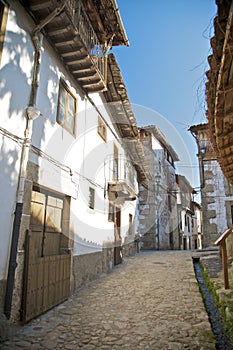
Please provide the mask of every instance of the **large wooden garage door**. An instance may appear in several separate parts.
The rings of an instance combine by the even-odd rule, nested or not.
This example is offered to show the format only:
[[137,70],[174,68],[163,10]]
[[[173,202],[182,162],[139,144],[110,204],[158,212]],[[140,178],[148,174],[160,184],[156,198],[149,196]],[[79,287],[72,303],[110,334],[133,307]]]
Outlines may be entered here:
[[30,224],[30,229],[27,233],[25,248],[25,261],[21,319],[26,322],[65,300],[69,296],[70,288],[70,276],[71,256],[69,250],[69,245],[68,232],[64,233],[64,229],[67,225],[69,209],[68,199],[64,196],[62,196],[34,187],[32,193]]

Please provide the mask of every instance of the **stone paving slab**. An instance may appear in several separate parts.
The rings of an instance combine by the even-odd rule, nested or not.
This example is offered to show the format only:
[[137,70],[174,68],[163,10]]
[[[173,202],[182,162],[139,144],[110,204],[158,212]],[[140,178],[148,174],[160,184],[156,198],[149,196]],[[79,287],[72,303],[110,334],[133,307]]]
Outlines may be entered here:
[[211,328],[198,287],[193,268],[191,252],[177,251],[155,252],[144,252],[125,260],[122,265],[116,266],[112,272],[82,289],[75,295],[67,301],[23,327],[6,342],[2,346],[1,350],[48,350],[55,349],[76,350],[81,349],[90,350],[94,349],[113,350],[123,349],[128,350],[140,349],[163,350],[177,350],[181,349],[194,350],[203,350],[216,349],[214,337]]

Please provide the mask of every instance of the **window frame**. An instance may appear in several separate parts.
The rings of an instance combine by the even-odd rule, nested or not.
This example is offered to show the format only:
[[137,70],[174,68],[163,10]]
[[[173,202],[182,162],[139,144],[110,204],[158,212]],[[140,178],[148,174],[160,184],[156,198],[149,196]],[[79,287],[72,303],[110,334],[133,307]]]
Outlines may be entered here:
[[130,212],[129,215],[129,226],[128,233],[129,237],[132,237],[134,232],[133,231],[133,216]]
[[2,2],[0,0],[0,64],[1,62],[2,54],[3,50],[5,35],[7,22],[8,14],[9,7]]
[[[73,93],[72,94],[71,90],[64,80],[62,78],[60,79],[58,96],[57,109],[56,120],[59,125],[60,125],[68,132],[72,135],[75,136],[76,119],[77,111],[77,99]],[[74,110],[72,111],[73,119],[73,126],[72,130],[69,128],[67,120],[68,120],[67,116],[69,115],[69,106],[68,104],[69,98],[70,96],[73,100],[74,104]],[[59,113],[61,109],[61,105],[64,110],[64,122],[61,121],[59,117]],[[61,101],[61,92],[64,91],[65,93],[65,106]]]
[[113,147],[113,167],[112,171],[113,175],[113,179],[114,181],[118,181],[119,179],[119,152],[118,148],[115,144],[114,142]]
[[104,141],[105,143],[107,140],[107,127],[105,123],[100,115],[98,115],[98,120],[97,131],[99,135]]
[[108,217],[108,222],[115,222],[115,207],[114,203],[109,201]]
[[95,208],[95,189],[93,187],[89,187],[89,194],[88,205],[89,209],[94,210]]
[[[49,189],[46,189],[37,184],[33,184],[31,196],[30,213],[31,217],[36,207],[36,204],[41,203],[42,216],[41,227],[41,239],[39,247],[38,253],[40,257],[56,255],[62,255],[64,251],[68,251],[69,242],[69,238],[68,234],[69,230],[65,223],[68,218],[68,213],[70,208],[70,204],[67,196],[65,195]],[[51,244],[48,243],[48,238],[54,240],[55,238],[56,246],[53,251]],[[30,219],[30,227],[37,226],[36,221]],[[36,193],[44,200],[37,200]],[[56,219],[57,217],[59,220],[59,226],[55,226],[58,222]],[[60,215],[57,216],[55,212],[56,211],[58,215],[60,211]],[[52,216],[49,214],[51,213],[50,208],[52,211]]]

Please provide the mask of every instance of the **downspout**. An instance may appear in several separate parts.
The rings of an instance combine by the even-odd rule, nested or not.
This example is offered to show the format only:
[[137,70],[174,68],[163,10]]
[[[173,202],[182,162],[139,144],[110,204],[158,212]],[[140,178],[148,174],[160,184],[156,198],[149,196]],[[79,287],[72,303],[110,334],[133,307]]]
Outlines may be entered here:
[[4,312],[7,318],[10,319],[11,315],[12,304],[15,276],[15,272],[17,265],[17,259],[18,245],[21,223],[25,189],[25,185],[29,155],[31,144],[33,121],[40,116],[40,111],[35,108],[37,95],[41,53],[42,39],[41,29],[47,24],[63,10],[66,4],[67,0],[65,0],[63,4],[57,8],[50,14],[38,25],[34,29],[31,35],[31,39],[34,47],[34,55],[33,72],[30,96],[28,106],[25,111],[26,125],[24,133],[24,142],[22,147],[18,183],[16,195],[16,202],[12,232],[11,246],[8,270],[6,289],[5,297]]

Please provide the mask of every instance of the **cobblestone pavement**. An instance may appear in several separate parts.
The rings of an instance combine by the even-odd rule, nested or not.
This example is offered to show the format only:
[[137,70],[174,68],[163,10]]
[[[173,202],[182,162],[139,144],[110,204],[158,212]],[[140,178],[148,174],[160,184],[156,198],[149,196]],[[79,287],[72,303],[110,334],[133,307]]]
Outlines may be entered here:
[[143,252],[131,258],[127,258],[122,265],[115,267],[111,273],[101,278],[82,289],[69,300],[21,328],[11,339],[2,345],[2,350],[37,350],[62,349],[73,350],[84,349],[88,350],[97,349],[109,350],[122,349],[130,350],[139,349],[164,350],[195,349],[204,350],[215,349],[215,341],[195,277],[190,252]]

